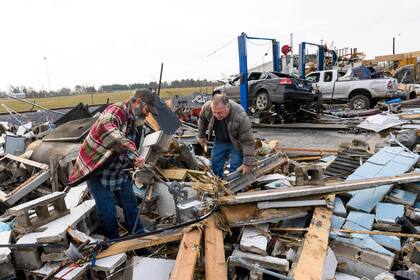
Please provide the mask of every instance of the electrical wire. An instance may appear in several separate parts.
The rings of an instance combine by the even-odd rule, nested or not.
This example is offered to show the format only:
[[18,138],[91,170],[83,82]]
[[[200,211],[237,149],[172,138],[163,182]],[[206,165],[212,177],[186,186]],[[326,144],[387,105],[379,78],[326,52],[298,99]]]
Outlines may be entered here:
[[263,46],[272,45],[272,42],[270,42],[262,44],[258,44],[253,42],[249,39],[247,39],[247,42],[253,45],[259,46]]
[[214,51],[206,56],[207,57],[209,57],[213,55],[223,49],[229,45],[234,41],[236,40],[236,37],[234,37],[234,38],[225,44],[218,48]]

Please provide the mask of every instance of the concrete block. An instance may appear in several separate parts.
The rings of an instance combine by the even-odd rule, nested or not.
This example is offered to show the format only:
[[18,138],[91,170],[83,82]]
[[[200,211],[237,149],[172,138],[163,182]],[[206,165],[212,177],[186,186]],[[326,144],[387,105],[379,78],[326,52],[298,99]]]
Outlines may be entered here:
[[133,263],[133,272],[132,279],[143,279],[166,280],[170,280],[170,274],[175,264],[175,260],[154,258],[139,257],[135,256],[132,261]]
[[396,279],[392,273],[388,272],[384,272],[380,274],[375,277],[374,280],[396,280]]
[[353,276],[361,278],[366,277],[369,279],[374,279],[377,275],[381,273],[386,272],[387,271],[381,268],[365,263],[348,257],[342,256],[336,256],[337,258],[338,263],[337,270],[344,273],[349,274]]
[[344,273],[340,272],[336,272],[335,275],[335,280],[361,280],[359,279],[361,278],[357,277]]
[[322,185],[324,184],[323,179],[323,170],[322,166],[318,165],[312,165],[302,164],[295,167],[296,180],[296,184],[297,186],[308,185]]
[[266,235],[263,233],[268,233],[269,223],[265,224],[260,224],[257,229],[255,226],[246,226],[243,232],[242,237],[240,241],[240,250],[245,251],[251,252],[265,256],[267,256],[267,247],[268,241]]
[[395,255],[384,248],[369,237],[362,240],[354,238],[352,239],[348,239],[339,237],[331,242],[331,247],[337,257],[342,256],[363,262],[386,270],[390,270],[392,266],[394,261]]
[[337,266],[337,260],[333,251],[328,246],[327,253],[327,254],[325,258],[324,263],[323,275],[322,279],[325,280],[332,279],[334,278]]

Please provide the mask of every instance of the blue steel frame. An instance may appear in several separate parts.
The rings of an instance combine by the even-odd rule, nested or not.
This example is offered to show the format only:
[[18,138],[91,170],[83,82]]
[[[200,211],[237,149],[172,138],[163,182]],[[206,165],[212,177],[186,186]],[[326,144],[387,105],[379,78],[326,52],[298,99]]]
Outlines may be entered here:
[[[299,46],[299,70],[300,78],[304,79],[305,77],[306,54],[305,49],[306,51],[306,45],[318,46],[317,67],[317,71],[321,71],[324,70],[325,46],[321,45],[307,42],[302,42]],[[332,49],[332,62],[334,66],[338,60],[336,52]]]
[[247,36],[246,33],[242,33],[238,38],[239,63],[240,81],[240,96],[241,104],[245,111],[248,112],[248,81],[247,77],[248,73],[247,58],[247,52],[246,41],[247,39],[256,40],[268,40],[272,42],[273,66],[273,71],[281,71],[280,56],[280,44],[278,40],[268,38],[252,37]]

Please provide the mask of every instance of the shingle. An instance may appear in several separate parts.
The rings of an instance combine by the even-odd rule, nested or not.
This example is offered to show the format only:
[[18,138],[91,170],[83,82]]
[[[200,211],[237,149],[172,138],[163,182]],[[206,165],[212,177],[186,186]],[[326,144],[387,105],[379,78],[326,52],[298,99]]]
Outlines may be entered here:
[[347,204],[347,208],[350,208],[356,210],[365,212],[370,213],[376,205],[378,203],[382,200],[384,196],[388,193],[391,188],[390,184],[377,187],[366,189],[354,192],[352,197]]
[[406,202],[404,203],[412,206],[415,202],[417,197],[417,194],[412,192],[407,191],[396,188],[394,188],[389,195],[390,196],[396,198],[402,202]]
[[333,213],[338,216],[345,217],[347,216],[347,212],[345,207],[340,197],[336,197],[335,200]]
[[374,220],[374,216],[371,214],[369,214],[361,212],[354,211],[350,211],[350,212],[345,220],[350,221],[361,226],[368,230],[371,230]]
[[375,216],[377,221],[384,223],[395,223],[395,218],[400,217],[404,216],[404,206],[400,204],[386,203],[378,203],[376,206],[376,214]]
[[399,252],[401,249],[401,242],[399,238],[394,236],[375,235],[371,235],[371,238],[377,242],[377,243],[386,248],[395,252]]

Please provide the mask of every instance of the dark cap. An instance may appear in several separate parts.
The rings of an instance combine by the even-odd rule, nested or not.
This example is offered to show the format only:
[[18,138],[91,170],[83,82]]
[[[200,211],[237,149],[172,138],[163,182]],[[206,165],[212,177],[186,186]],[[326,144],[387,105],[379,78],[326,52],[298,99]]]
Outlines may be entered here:
[[136,99],[140,98],[142,102],[143,102],[147,105],[150,112],[155,115],[158,115],[158,112],[156,107],[157,99],[158,97],[149,90],[150,89],[144,88],[140,88],[142,89],[138,89],[134,90],[133,97],[135,99]]

